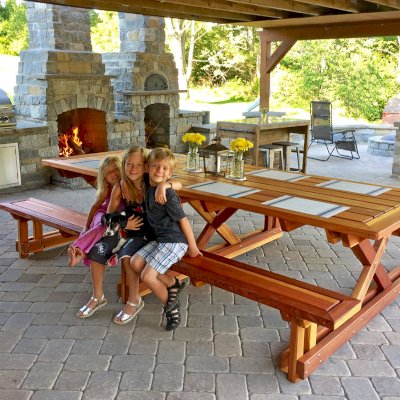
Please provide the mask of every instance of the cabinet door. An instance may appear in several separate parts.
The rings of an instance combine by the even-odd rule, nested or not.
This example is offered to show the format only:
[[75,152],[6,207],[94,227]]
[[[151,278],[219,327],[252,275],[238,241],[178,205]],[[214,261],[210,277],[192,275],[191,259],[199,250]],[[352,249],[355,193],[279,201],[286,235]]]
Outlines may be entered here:
[[0,144],[0,189],[4,188],[17,186],[21,185],[21,179],[18,147],[18,143],[12,143],[10,144]]

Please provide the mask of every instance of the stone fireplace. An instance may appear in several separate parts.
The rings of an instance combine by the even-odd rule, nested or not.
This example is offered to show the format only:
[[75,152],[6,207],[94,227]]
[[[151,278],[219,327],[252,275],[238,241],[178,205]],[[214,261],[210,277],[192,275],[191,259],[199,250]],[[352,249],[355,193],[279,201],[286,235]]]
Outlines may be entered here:
[[[74,150],[76,154],[126,149],[133,145],[150,146],[167,145],[175,152],[183,152],[185,148],[181,140],[182,135],[193,127],[209,123],[209,112],[179,111],[179,98],[178,75],[172,54],[165,52],[164,22],[162,18],[120,13],[120,29],[121,51],[117,53],[98,54],[92,51],[90,32],[90,22],[88,10],[48,4],[26,2],[28,26],[30,41],[29,49],[21,53],[14,99],[17,122],[16,127],[0,128],[0,145],[15,142],[19,149],[20,172],[22,184],[19,189],[0,188],[0,192],[21,190],[42,186],[51,182],[73,188],[86,186],[82,179],[68,179],[61,177],[54,171],[42,165],[42,158],[59,157],[62,142]],[[79,139],[76,143],[74,139],[76,131]]]

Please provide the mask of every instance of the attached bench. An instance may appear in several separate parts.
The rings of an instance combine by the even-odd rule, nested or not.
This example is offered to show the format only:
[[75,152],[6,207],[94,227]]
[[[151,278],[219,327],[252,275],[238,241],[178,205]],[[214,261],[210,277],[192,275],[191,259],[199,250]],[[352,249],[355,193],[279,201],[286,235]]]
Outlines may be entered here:
[[[0,209],[9,212],[18,223],[18,238],[16,245],[17,250],[21,258],[25,258],[34,253],[40,252],[46,249],[69,243],[75,240],[84,227],[86,222],[86,215],[82,213],[75,211],[37,199],[29,198],[30,199],[0,203]],[[44,233],[43,226],[47,226],[55,228],[57,230]],[[33,236],[28,236],[29,222],[32,222],[33,228]]]
[[361,307],[360,301],[351,297],[307,283],[301,282],[291,278],[209,253],[204,251],[202,257],[191,258],[186,256],[179,262],[173,265],[172,270],[188,276],[195,282],[204,282],[280,310],[282,318],[290,323],[291,332],[289,349],[281,363],[281,368],[288,373],[288,379],[293,382],[308,375],[313,371],[307,371],[307,375],[300,373],[297,367],[297,362],[302,355],[316,345],[317,339],[317,326],[321,325],[334,331],[355,314]]
[[[23,200],[19,200],[0,203],[0,209],[10,213],[15,220],[16,218],[18,225],[18,238],[16,242],[16,248],[19,253],[20,258],[26,258],[31,254],[41,252],[44,250],[73,242],[79,235],[85,226],[87,215],[70,209],[33,198]],[[117,287],[117,292],[125,304],[127,297],[125,277],[125,273],[121,273],[121,281]],[[141,296],[151,293],[145,284],[141,282],[139,290]],[[57,230],[44,233],[43,226],[47,226],[55,228]],[[33,236],[29,236],[29,222],[32,222],[33,228]],[[179,280],[186,279],[185,275],[173,273]]]

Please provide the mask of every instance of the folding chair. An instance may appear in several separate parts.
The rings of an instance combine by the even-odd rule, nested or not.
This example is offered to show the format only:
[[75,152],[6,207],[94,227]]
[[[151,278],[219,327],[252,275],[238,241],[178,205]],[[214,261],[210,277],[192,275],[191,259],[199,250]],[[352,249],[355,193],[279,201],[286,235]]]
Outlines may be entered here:
[[[357,144],[354,134],[354,130],[350,129],[341,131],[333,131],[332,126],[332,104],[328,101],[312,101],[310,106],[311,122],[311,139],[309,147],[315,142],[324,144],[328,153],[328,157],[325,159],[310,157],[309,158],[323,161],[327,161],[332,156],[350,159],[360,159]],[[331,150],[328,146],[328,144],[333,144]],[[332,154],[335,150],[337,154]]]

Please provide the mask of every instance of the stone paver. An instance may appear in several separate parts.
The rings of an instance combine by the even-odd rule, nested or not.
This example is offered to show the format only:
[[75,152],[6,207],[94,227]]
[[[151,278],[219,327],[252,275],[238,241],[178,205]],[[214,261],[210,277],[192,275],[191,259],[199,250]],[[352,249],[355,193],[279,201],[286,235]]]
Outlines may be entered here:
[[[182,400],[264,400],[353,400],[400,399],[400,299],[388,307],[311,375],[309,379],[292,384],[279,369],[279,357],[289,338],[288,325],[275,310],[217,288],[187,286],[181,296],[183,323],[175,332],[166,332],[161,325],[162,309],[154,295],[145,298],[146,306],[134,322],[123,327],[112,324],[112,317],[121,307],[115,294],[115,285],[119,276],[119,268],[105,271],[105,291],[110,304],[87,321],[74,317],[76,310],[90,298],[90,276],[86,267],[68,268],[66,246],[31,256],[27,259],[18,259],[15,252],[16,224],[8,214],[0,213],[0,399],[21,400]],[[324,230],[303,226],[277,240],[238,258],[267,269],[349,293],[362,267],[348,248],[326,243]],[[48,187],[22,194],[0,195],[0,202],[15,197],[35,197],[87,211],[94,197],[92,189],[75,191],[59,188]],[[238,231],[262,226],[263,220],[244,211],[236,214],[231,224]],[[397,265],[400,253],[400,238],[391,238],[383,258],[388,266]],[[195,232],[200,232],[205,223],[186,205],[190,220],[195,222]],[[318,173],[313,162],[309,173]]]

